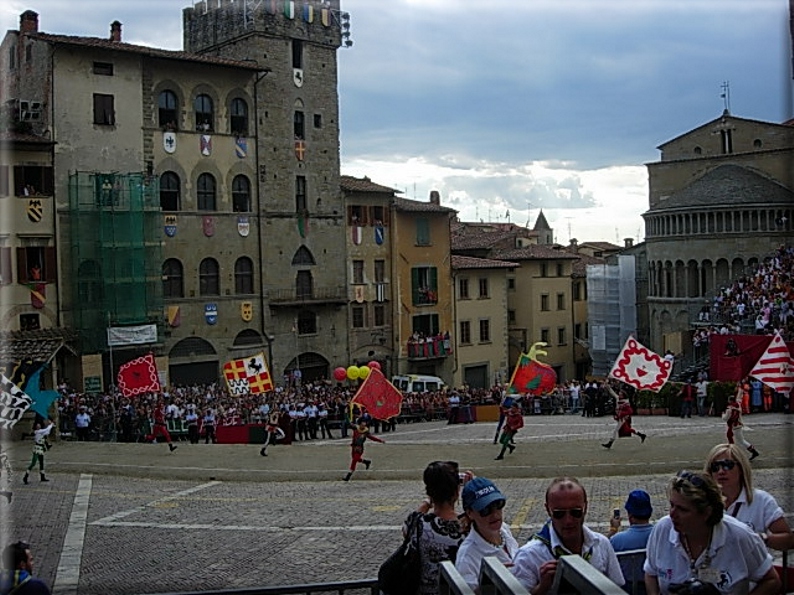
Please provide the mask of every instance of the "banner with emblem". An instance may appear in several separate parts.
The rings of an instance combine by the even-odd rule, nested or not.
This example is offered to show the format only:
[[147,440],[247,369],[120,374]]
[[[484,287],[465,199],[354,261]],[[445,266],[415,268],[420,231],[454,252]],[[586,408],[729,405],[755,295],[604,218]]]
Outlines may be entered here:
[[213,237],[215,230],[215,221],[213,216],[206,215],[202,219],[202,226],[203,232],[206,237]]
[[610,371],[608,376],[630,385],[639,390],[645,389],[658,392],[669,379],[672,369],[672,363],[649,349],[630,336],[626,341]]
[[355,245],[360,245],[362,241],[362,231],[363,233],[362,227],[358,225],[354,225],[351,229],[352,240]]
[[204,134],[200,136],[200,151],[203,156],[210,156],[212,152],[212,139],[211,135],[204,135]]
[[241,237],[247,237],[250,232],[250,224],[248,216],[239,216],[237,219],[237,228],[238,232]]
[[29,220],[34,223],[38,223],[42,220],[43,214],[43,207],[42,203],[40,199],[29,199],[27,209],[27,216]]
[[357,303],[363,303],[365,298],[364,293],[364,286],[360,285],[356,285],[354,289],[354,294],[355,298],[354,298]]
[[177,140],[175,132],[168,131],[163,133],[163,147],[165,152],[169,154],[175,153]]
[[384,241],[385,235],[385,229],[383,225],[376,225],[374,231],[375,237],[375,241],[377,245],[382,245]]
[[247,157],[247,139],[244,137],[236,137],[235,142],[235,153],[238,158],[242,159]]
[[217,303],[206,303],[205,306],[205,319],[208,325],[216,325],[218,317]]
[[172,214],[164,215],[164,231],[167,237],[174,237],[177,232],[177,216]]
[[285,0],[284,5],[284,15],[290,19],[294,19],[295,15],[295,4],[294,0]]
[[253,302],[249,301],[245,301],[241,303],[241,317],[243,321],[247,322],[251,322],[253,318]]
[[303,17],[306,23],[311,23],[314,21],[314,7],[310,4],[306,3],[303,7]]
[[301,88],[304,82],[304,73],[303,69],[299,68],[293,68],[293,82],[296,87]]
[[298,161],[304,161],[306,152],[306,145],[305,141],[301,140],[295,140],[295,155]]
[[31,306],[36,309],[43,309],[46,303],[46,283],[33,283],[28,285],[28,287],[31,293]]
[[167,311],[167,320],[170,327],[175,328],[180,326],[181,322],[181,313],[180,306],[176,305],[169,305]]
[[247,358],[229,361],[223,365],[223,372],[230,394],[236,396],[248,394],[259,394],[274,390],[274,385],[264,355],[262,352]]

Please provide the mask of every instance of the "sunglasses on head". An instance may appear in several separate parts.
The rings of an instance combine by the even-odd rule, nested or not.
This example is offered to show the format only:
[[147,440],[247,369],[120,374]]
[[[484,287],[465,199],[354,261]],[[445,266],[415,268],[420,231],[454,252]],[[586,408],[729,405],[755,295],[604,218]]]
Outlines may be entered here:
[[486,517],[498,510],[502,510],[506,504],[506,500],[498,500],[491,503],[483,509],[478,512],[481,517]]
[[736,461],[728,459],[721,460],[716,460],[711,462],[709,466],[710,473],[717,473],[721,468],[727,471],[731,470],[737,465]]
[[691,472],[687,471],[680,471],[676,476],[679,487],[682,482],[687,482],[696,488],[702,489],[705,485],[705,481],[699,476]]
[[573,508],[569,509],[552,509],[551,514],[554,519],[561,520],[568,514],[572,517],[577,519],[582,518],[584,512],[583,508]]

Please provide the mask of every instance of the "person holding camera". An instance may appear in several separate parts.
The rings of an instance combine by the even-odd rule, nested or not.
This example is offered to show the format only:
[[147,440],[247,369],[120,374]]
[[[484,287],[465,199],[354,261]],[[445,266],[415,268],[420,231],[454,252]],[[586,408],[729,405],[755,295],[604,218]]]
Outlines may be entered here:
[[[650,521],[653,511],[650,495],[642,489],[638,489],[631,491],[624,506],[628,514],[629,528],[621,532],[621,522],[620,509],[616,508],[610,520],[609,540],[615,552],[626,552],[634,550],[644,550],[653,527]],[[622,572],[627,581],[624,586],[624,590],[635,595],[645,595],[646,591],[641,567],[645,557],[638,558],[633,556],[619,557]]]
[[646,590],[649,595],[666,595],[670,593],[701,593],[771,595],[778,593],[782,584],[772,565],[772,559],[760,537],[743,523],[724,513],[724,499],[719,486],[711,475],[682,471],[669,481],[668,491],[670,513],[655,524],[648,541],[646,560],[644,566]]

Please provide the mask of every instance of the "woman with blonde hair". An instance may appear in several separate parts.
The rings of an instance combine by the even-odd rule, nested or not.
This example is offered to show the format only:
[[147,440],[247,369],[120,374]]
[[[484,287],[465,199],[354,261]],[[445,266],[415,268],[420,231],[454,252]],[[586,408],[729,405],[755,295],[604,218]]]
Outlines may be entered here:
[[649,595],[665,595],[678,592],[690,592],[741,595],[773,595],[779,592],[781,584],[772,564],[772,559],[760,537],[743,523],[724,513],[724,500],[718,484],[710,475],[681,471],[668,484],[669,513],[655,524],[648,541],[646,560],[644,566],[646,590]]
[[725,507],[726,513],[743,522],[759,535],[768,547],[783,551],[794,548],[794,536],[782,510],[773,496],[762,490],[753,487],[751,465],[742,448],[735,444],[717,444],[708,454],[703,471],[708,474],[718,483],[725,498]]

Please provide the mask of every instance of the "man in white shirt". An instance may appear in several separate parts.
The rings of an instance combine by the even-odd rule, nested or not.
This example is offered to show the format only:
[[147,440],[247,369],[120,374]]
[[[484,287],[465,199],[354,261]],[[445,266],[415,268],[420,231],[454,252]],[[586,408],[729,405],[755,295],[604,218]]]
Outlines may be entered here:
[[87,441],[89,437],[89,431],[91,420],[90,416],[85,405],[80,405],[79,411],[74,420],[75,424],[76,436],[78,441]]
[[546,491],[545,506],[550,518],[539,532],[518,550],[514,558],[514,565],[511,570],[520,583],[529,590],[532,595],[542,595],[550,592],[557,568],[557,560],[564,555],[579,555],[619,586],[625,583],[617,557],[608,539],[604,536],[589,529],[584,523],[587,510],[587,493],[577,479],[570,477],[561,477],[553,480]]

